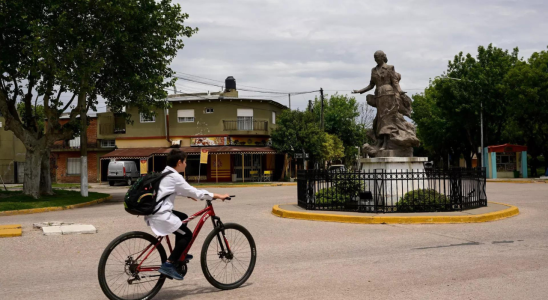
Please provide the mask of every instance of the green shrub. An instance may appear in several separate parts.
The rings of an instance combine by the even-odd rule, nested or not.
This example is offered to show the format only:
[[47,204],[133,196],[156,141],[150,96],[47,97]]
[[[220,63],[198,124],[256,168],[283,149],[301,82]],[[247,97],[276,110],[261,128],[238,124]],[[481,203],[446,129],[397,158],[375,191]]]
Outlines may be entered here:
[[334,174],[333,178],[334,186],[322,189],[315,194],[315,204],[326,204],[341,205],[345,203],[350,201],[359,195],[360,192],[364,191],[366,187],[366,183],[358,181],[359,177],[355,175],[341,174]]
[[447,211],[451,210],[450,198],[447,196],[440,193],[433,189],[419,189],[417,190],[409,191],[401,198],[396,205],[398,212],[426,212],[443,211]]

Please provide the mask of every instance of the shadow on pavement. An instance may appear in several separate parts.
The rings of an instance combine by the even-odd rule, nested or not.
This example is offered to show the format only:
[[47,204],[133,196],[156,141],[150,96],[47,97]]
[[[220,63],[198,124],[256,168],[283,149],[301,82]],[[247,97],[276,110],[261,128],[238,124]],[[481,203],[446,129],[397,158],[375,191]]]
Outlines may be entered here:
[[[167,288],[162,288],[158,294],[153,298],[164,299],[168,299],[170,300],[175,299],[179,299],[187,296],[196,295],[217,293],[221,293],[225,291],[216,288],[212,286],[206,287],[195,287],[191,288],[187,285],[182,289],[180,289],[180,286],[169,287]],[[240,287],[237,289],[245,288],[254,284],[246,282]],[[184,285],[184,282],[180,283]]]

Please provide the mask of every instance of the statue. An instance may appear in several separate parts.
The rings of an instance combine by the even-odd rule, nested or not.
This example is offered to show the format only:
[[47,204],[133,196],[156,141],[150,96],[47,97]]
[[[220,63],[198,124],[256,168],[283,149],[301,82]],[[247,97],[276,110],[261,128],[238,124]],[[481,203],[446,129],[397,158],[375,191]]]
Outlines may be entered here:
[[411,117],[411,100],[400,87],[399,83],[401,79],[401,75],[395,71],[394,66],[386,64],[388,61],[385,53],[379,50],[375,52],[374,56],[377,66],[372,69],[370,84],[366,87],[360,90],[355,90],[351,93],[358,93],[362,94],[376,87],[374,95],[367,95],[367,103],[372,106],[377,108],[376,116],[373,122],[373,130],[369,132],[369,137],[375,142],[371,145],[367,144],[363,145],[363,153],[373,157],[413,157],[413,147],[419,146],[419,141],[416,136],[415,131],[415,126],[405,120],[403,116]]

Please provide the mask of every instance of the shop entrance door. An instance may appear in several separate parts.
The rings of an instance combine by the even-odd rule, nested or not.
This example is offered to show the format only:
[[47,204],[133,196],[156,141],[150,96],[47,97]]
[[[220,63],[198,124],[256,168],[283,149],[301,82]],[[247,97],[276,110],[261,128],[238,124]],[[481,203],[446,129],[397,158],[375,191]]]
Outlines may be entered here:
[[[245,181],[251,181],[252,177],[251,175],[251,171],[256,171],[261,175],[263,171],[262,160],[262,154],[235,154],[234,157],[234,172],[236,175],[237,181],[242,181],[242,169]],[[241,163],[243,158],[243,164]]]

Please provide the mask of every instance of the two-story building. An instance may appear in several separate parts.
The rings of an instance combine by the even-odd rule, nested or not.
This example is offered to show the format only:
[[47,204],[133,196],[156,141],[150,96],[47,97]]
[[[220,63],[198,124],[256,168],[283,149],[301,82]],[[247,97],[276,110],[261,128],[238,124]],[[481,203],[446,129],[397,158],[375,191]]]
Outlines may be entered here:
[[0,183],[23,183],[24,175],[24,165],[26,150],[22,142],[14,135],[12,131],[6,131],[4,127],[5,120],[0,113]]
[[[59,183],[80,183],[81,169],[80,137],[66,141],[57,141],[51,149],[51,155],[50,166],[53,174],[52,181]],[[96,183],[101,181],[100,166],[100,158],[104,155],[112,151],[115,147],[114,142],[110,140],[102,140],[98,138],[97,114],[89,112],[88,116],[89,124],[87,128],[87,147],[88,151],[87,155],[88,167],[88,182]],[[63,125],[69,121],[69,114],[65,113],[60,118],[59,122]]]
[[[277,178],[283,167],[283,156],[279,157],[271,146],[270,133],[276,125],[276,117],[287,107],[273,100],[238,97],[235,80],[231,77],[227,77],[225,91],[212,94],[182,94],[170,95],[165,101],[169,102],[171,108],[154,110],[154,117],[148,118],[138,112],[136,108],[129,107],[127,112],[132,115],[133,124],[127,126],[123,119],[110,112],[97,114],[97,141],[114,145],[116,150],[101,156],[100,168],[101,180],[106,181],[108,163],[112,160],[134,160],[141,168],[141,173],[164,170],[166,163],[166,157],[172,145],[178,145],[189,154],[185,176],[190,181],[231,181]],[[209,152],[207,164],[200,164],[200,153],[203,148]]]

